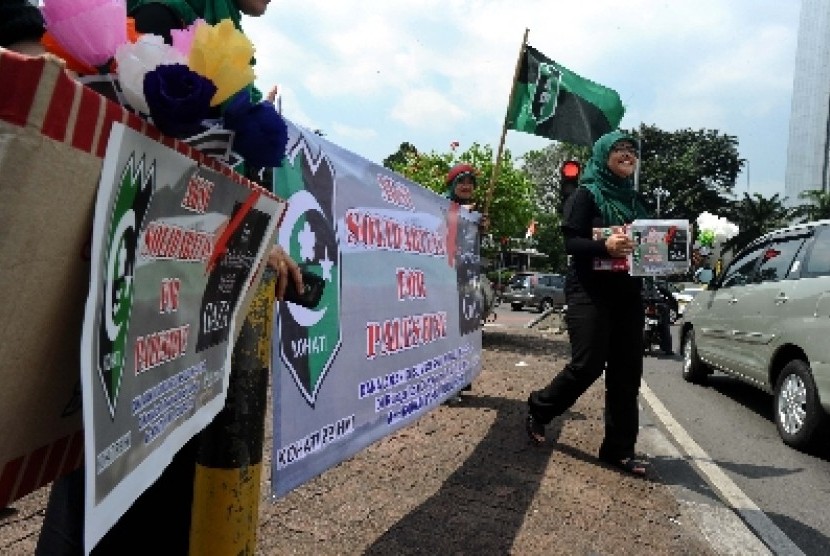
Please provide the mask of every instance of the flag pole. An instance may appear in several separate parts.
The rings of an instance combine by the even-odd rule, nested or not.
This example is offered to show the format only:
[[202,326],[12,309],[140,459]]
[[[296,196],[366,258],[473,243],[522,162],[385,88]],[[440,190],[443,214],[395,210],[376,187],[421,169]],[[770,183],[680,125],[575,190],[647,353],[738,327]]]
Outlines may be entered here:
[[492,200],[495,184],[498,176],[501,158],[505,141],[507,128],[507,117],[512,104],[518,78],[529,32],[529,28],[526,28],[514,71],[513,79],[507,107],[504,118],[502,130],[495,161],[486,193],[485,204],[483,214],[488,214]]
[[639,133],[637,140],[638,143],[637,148],[638,151],[637,164],[635,168],[634,183],[634,190],[639,192],[640,188],[640,169],[642,162],[642,148],[643,126],[644,125],[641,121]]

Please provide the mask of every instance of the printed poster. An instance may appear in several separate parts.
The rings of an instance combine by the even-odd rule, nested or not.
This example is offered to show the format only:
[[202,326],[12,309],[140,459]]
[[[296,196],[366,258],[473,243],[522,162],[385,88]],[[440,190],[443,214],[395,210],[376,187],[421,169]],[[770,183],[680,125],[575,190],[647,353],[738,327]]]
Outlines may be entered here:
[[627,272],[633,276],[660,276],[686,274],[690,264],[689,224],[686,220],[663,219],[638,219],[627,225],[598,228],[592,228],[592,238],[597,240],[606,238],[612,234],[625,234],[634,240],[635,246],[632,254],[627,257],[595,257],[593,263],[594,270]]
[[89,551],[171,461],[174,454],[222,409],[227,388],[232,348],[245,315],[241,313],[258,280],[264,258],[274,241],[279,218],[286,205],[258,187],[246,185],[204,167],[193,160],[122,125],[115,124],[109,140],[97,196],[92,243],[91,279],[82,339],[82,380],[85,438],[86,498],[85,545]]
[[660,276],[680,274],[684,274],[688,271],[690,260],[689,223],[685,220],[657,219],[642,219],[633,221],[629,226],[629,233],[635,244],[634,252],[629,256],[630,272],[633,276]]

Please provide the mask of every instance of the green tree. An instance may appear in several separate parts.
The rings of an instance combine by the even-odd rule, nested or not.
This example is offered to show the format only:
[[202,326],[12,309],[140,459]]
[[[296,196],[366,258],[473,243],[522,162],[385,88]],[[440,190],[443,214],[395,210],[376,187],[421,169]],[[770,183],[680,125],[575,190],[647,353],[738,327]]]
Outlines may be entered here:
[[807,201],[794,208],[794,216],[800,218],[802,222],[807,222],[830,218],[830,192],[819,189],[802,191],[798,196],[800,200]]
[[786,207],[784,199],[775,194],[769,199],[758,193],[750,194],[744,193],[743,198],[733,204],[727,212],[727,218],[738,226],[739,230],[737,235],[725,243],[724,248],[729,249],[739,250],[755,239],[767,232],[787,226],[793,216],[793,210]]
[[529,151],[523,157],[524,169],[533,183],[536,194],[534,200],[535,207],[534,218],[537,223],[537,230],[531,241],[531,246],[548,256],[548,267],[554,271],[563,272],[567,261],[560,227],[561,223],[562,191],[560,170],[563,163],[568,160],[575,160],[584,165],[590,155],[590,148],[556,141],[543,149]]
[[396,167],[406,163],[408,157],[413,156],[417,156],[418,152],[414,145],[408,142],[402,142],[397,152],[394,153],[383,160],[383,166],[394,170]]
[[[517,167],[509,150],[503,152],[498,177],[490,192],[490,178],[493,172],[494,154],[491,146],[474,143],[464,152],[434,153],[420,153],[416,150],[408,151],[401,157],[390,156],[385,161],[389,161],[391,169],[411,180],[442,195],[446,193],[445,177],[450,168],[457,163],[462,162],[468,163],[478,170],[478,186],[475,191],[476,204],[482,211],[487,210],[490,225],[489,234],[497,239],[504,237],[524,237],[526,229],[534,214],[533,205],[534,191],[532,183],[523,169]],[[487,246],[498,242],[487,242]]]
[[714,214],[722,214],[728,209],[738,174],[745,161],[738,156],[738,142],[736,137],[721,134],[715,130],[696,130],[687,129],[671,132],[662,131],[655,126],[642,125],[639,129],[629,130],[630,134],[640,139],[641,149],[639,180],[639,188],[649,209],[655,215],[657,201],[653,191],[660,186],[670,193],[661,200],[661,217],[686,219],[692,221],[704,210]]
[[536,207],[539,214],[558,211],[561,205],[561,183],[560,168],[565,160],[578,160],[583,166],[590,156],[590,148],[566,143],[556,142],[542,149],[529,151],[522,157],[524,161],[524,168],[534,185],[536,192]]
[[537,220],[536,233],[533,238],[538,251],[547,255],[547,266],[554,272],[564,272],[566,265],[566,255],[564,247],[564,240],[560,228],[561,221],[558,213],[554,212],[544,212],[537,215]]

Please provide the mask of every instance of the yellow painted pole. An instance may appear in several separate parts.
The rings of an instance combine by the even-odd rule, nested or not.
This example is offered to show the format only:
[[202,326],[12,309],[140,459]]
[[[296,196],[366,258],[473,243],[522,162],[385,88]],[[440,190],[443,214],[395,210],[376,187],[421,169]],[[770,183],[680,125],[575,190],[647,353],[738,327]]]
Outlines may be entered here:
[[189,550],[191,556],[253,555],[255,551],[261,476],[274,301],[275,297],[275,276],[270,270],[266,270],[252,301],[233,351],[226,405],[209,426],[201,432],[195,472]]

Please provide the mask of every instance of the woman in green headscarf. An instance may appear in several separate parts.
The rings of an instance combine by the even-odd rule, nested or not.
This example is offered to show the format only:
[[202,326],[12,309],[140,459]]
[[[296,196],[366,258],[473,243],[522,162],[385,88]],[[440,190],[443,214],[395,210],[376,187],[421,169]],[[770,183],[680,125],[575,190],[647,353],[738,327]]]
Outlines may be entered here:
[[599,138],[595,143],[579,187],[566,201],[561,225],[567,252],[571,261],[566,280],[567,311],[566,321],[571,347],[571,360],[545,388],[530,393],[525,428],[532,442],[542,444],[545,439],[545,426],[554,418],[564,413],[605,372],[605,436],[598,453],[600,460],[633,475],[645,476],[648,462],[634,453],[638,430],[638,396],[643,367],[642,332],[644,316],[641,294],[641,279],[622,271],[605,270],[613,260],[627,257],[635,246],[625,233],[596,234],[600,239],[594,239],[594,229],[625,225],[647,214],[632,185],[638,157],[637,141],[632,137],[615,130]]
[[[127,0],[128,14],[135,19],[136,30],[141,33],[149,33],[163,36],[166,42],[171,43],[171,30],[187,27],[197,19],[202,19],[213,26],[225,19],[231,19],[235,27],[241,31],[241,14],[253,17],[259,17],[265,13],[270,0]],[[262,99],[261,91],[250,85],[251,100],[254,104]],[[256,62],[252,58],[251,65]]]

